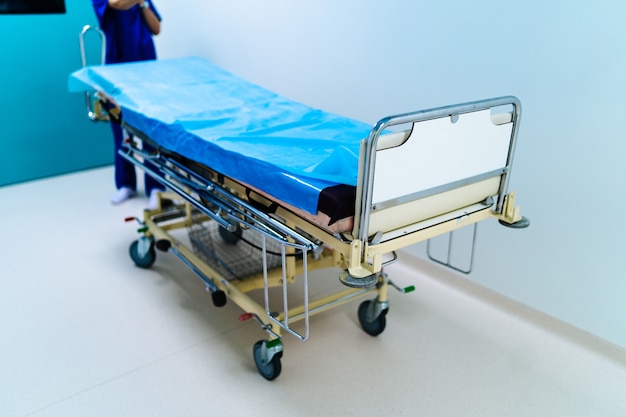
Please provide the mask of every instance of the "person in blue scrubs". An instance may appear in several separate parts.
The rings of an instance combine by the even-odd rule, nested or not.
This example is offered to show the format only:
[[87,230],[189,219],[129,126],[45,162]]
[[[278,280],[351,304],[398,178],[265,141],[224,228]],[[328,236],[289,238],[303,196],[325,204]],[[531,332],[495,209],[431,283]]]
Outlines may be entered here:
[[[109,64],[151,60],[156,59],[156,50],[152,36],[160,33],[161,16],[150,0],[91,0],[101,29],[104,33],[106,38],[106,46],[105,63]],[[115,164],[115,183],[117,191],[111,198],[111,203],[118,204],[123,202],[137,194],[136,175],[134,165],[123,158],[118,153],[124,139],[124,132],[120,124],[111,122],[111,126],[114,138]],[[145,193],[150,197],[149,208],[157,208],[157,192],[163,190],[163,186],[146,173],[145,178]]]

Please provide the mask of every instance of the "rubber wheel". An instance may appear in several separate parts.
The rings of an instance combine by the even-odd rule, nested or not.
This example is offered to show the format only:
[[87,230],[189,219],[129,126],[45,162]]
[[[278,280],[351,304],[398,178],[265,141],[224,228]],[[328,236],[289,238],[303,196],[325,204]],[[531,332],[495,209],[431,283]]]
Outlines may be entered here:
[[280,375],[282,368],[281,362],[282,352],[276,353],[270,362],[264,365],[262,362],[261,354],[262,348],[264,341],[259,341],[254,344],[253,350],[253,354],[255,363],[260,374],[266,379],[272,381]]
[[213,303],[216,307],[222,307],[226,305],[227,299],[226,295],[224,291],[218,290],[219,291],[212,292],[211,295]]
[[389,309],[382,310],[380,314],[376,319],[371,322],[367,321],[367,312],[371,302],[375,302],[372,300],[367,300],[362,302],[359,306],[358,311],[358,318],[362,328],[368,334],[372,336],[377,336],[383,332],[385,328],[386,324],[386,315]]
[[154,244],[151,244],[150,248],[145,255],[141,256],[138,249],[139,241],[137,240],[130,245],[129,252],[131,258],[137,267],[146,269],[151,267],[154,263],[156,259],[156,252],[154,248]]

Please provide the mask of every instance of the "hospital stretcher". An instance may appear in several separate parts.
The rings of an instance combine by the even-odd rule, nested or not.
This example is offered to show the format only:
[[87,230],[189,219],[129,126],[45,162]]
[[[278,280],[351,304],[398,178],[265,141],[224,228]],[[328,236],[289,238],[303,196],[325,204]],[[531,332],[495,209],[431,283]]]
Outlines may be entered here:
[[[229,74],[200,58],[178,59],[118,65],[86,67],[70,75],[70,91],[97,91],[103,107],[121,111],[123,127],[130,133],[122,155],[166,186],[156,209],[145,210],[142,218],[128,218],[140,222],[140,237],[130,246],[130,256],[137,266],[147,268],[154,264],[157,251],[168,252],[181,260],[204,282],[216,306],[223,306],[229,299],[242,309],[241,319],[255,319],[268,334],[268,339],[257,342],[253,349],[254,361],[261,375],[270,381],[280,375],[283,331],[303,341],[309,338],[309,316],[370,294],[358,307],[358,319],[365,332],[376,337],[385,329],[390,286],[409,293],[413,287],[400,288],[389,279],[383,268],[396,260],[400,249],[490,218],[519,229],[529,225],[515,204],[515,196],[508,188],[521,114],[520,102],[514,97],[502,97],[385,117],[372,126],[300,105]],[[334,294],[310,300],[309,285],[311,271],[334,268],[344,286]],[[176,235],[177,230],[187,231],[187,235]],[[260,159],[265,151],[269,161]]]

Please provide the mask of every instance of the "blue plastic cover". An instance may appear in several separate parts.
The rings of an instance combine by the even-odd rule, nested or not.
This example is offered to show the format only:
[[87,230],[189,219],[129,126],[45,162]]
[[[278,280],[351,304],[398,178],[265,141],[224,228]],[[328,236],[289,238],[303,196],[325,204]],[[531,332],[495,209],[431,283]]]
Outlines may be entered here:
[[102,91],[114,99],[121,107],[124,120],[130,125],[143,132],[164,148],[201,163],[229,177],[249,184],[285,202],[314,214],[317,212],[318,196],[322,189],[339,184],[356,185],[360,141],[367,138],[372,126],[368,124],[312,108],[285,98],[225,71],[202,58],[193,57],[177,59],[150,61],[83,68],[69,76],[69,91],[76,92],[95,90]]

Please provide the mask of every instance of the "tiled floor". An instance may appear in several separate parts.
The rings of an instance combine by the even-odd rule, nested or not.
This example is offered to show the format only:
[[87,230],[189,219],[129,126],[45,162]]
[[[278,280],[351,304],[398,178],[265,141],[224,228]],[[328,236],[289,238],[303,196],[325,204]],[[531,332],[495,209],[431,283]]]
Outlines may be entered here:
[[[193,273],[169,255],[161,255],[150,271],[134,267],[128,256],[128,245],[137,237],[135,225],[123,222],[124,217],[140,214],[147,200],[140,197],[116,208],[108,204],[108,196],[113,192],[111,167],[7,187],[0,188],[0,213],[4,221],[0,243],[0,417],[194,416],[464,416],[588,416],[599,417],[626,416],[626,355],[625,351],[480,288],[458,276],[405,254],[388,272],[396,282],[418,288],[408,295],[392,292],[386,331],[376,339],[361,331],[356,316],[357,301],[312,317],[310,340],[304,343],[286,335],[281,377],[270,383],[258,374],[252,358],[252,344],[266,335],[254,321],[238,322],[239,309],[231,303],[221,309],[216,308]],[[338,284],[336,271],[326,271],[312,280],[312,291]]]

